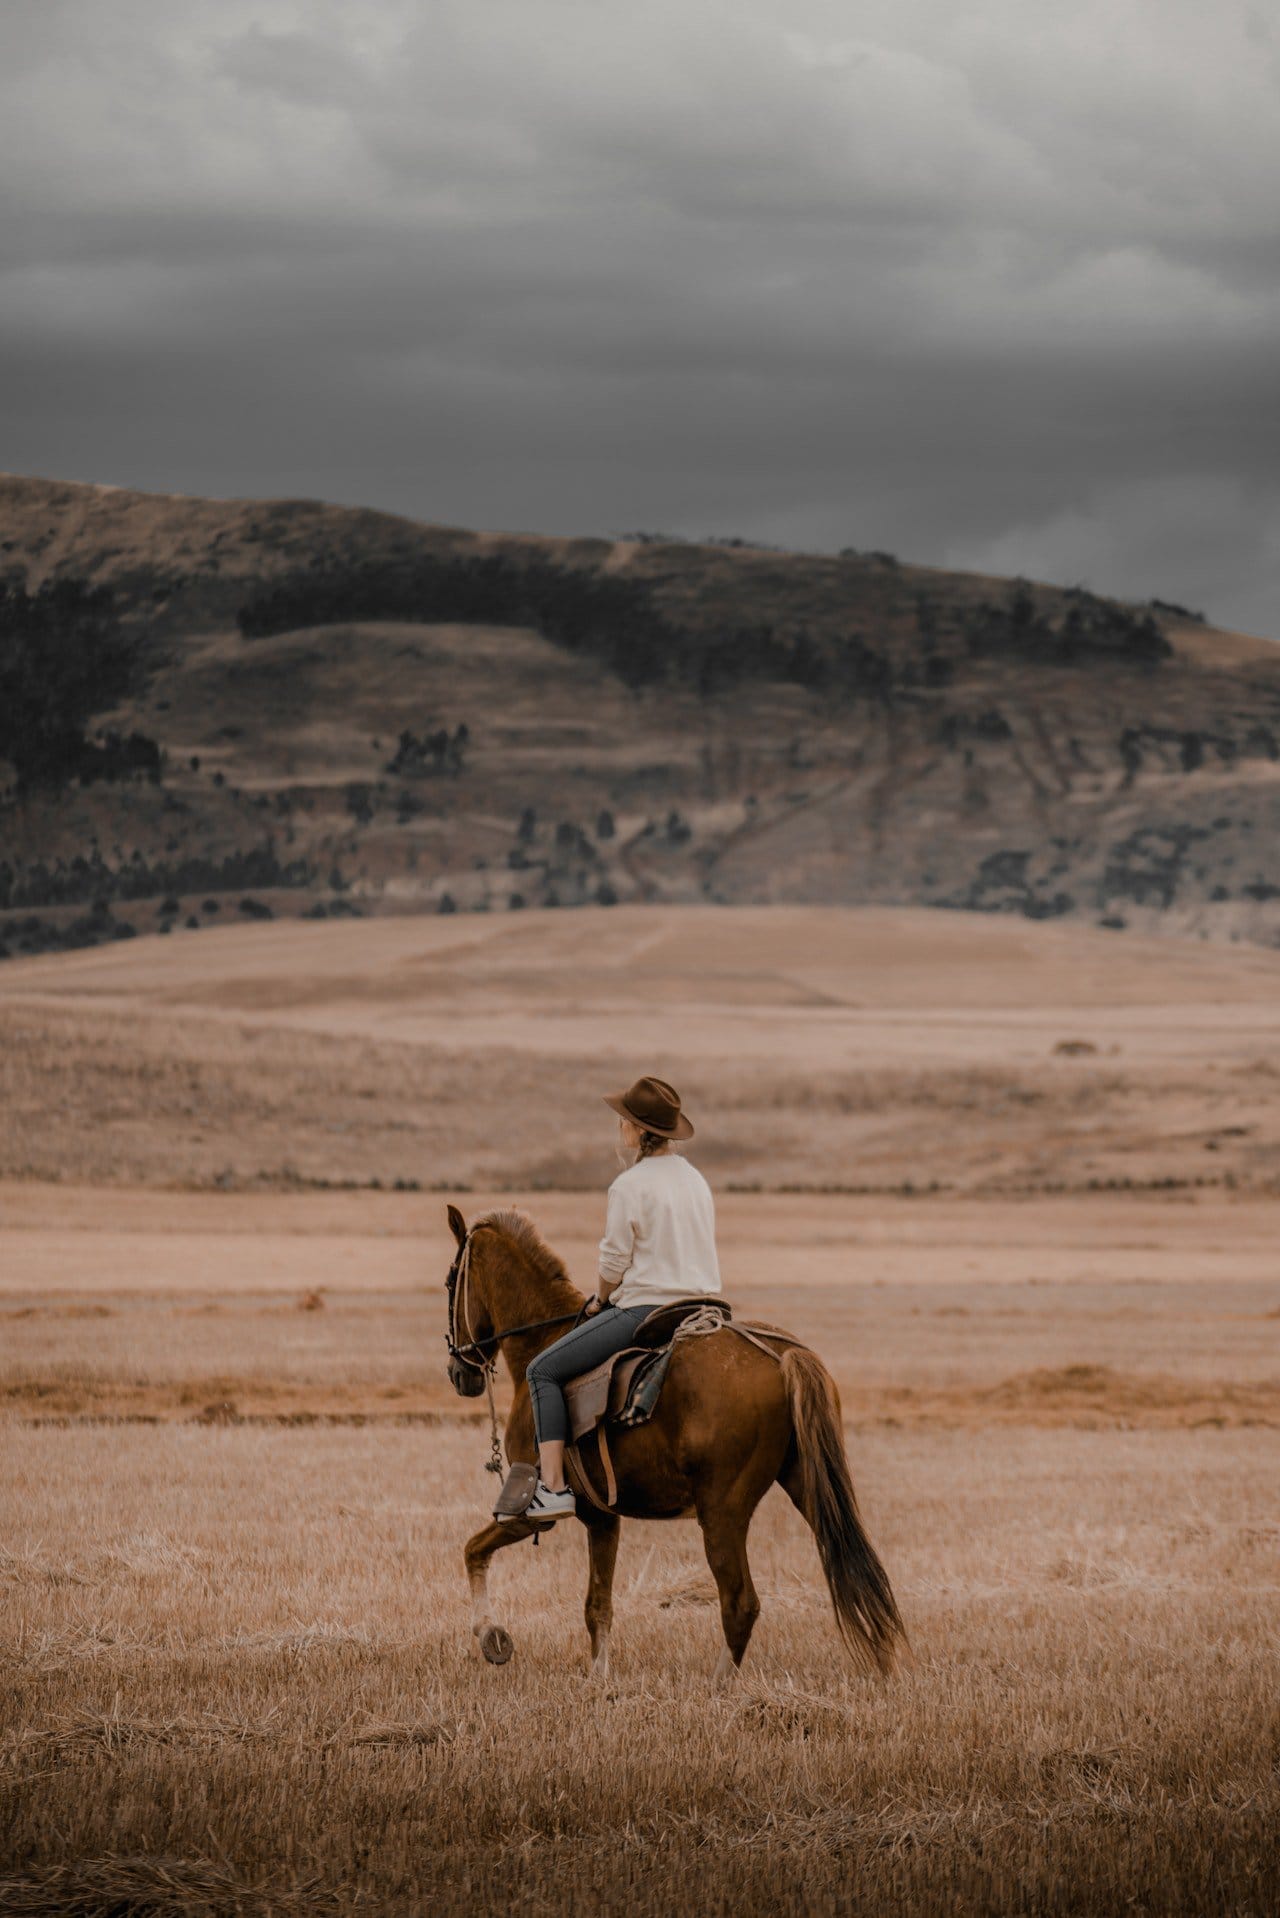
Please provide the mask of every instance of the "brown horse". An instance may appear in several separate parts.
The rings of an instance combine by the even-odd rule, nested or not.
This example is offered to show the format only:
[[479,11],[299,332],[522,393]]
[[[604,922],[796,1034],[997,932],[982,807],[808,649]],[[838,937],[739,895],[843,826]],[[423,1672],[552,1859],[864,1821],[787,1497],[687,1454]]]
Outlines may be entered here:
[[[729,1330],[677,1342],[656,1411],[649,1423],[610,1433],[618,1489],[616,1513],[599,1511],[580,1498],[576,1514],[588,1531],[590,1568],[585,1614],[596,1676],[607,1675],[614,1571],[621,1517],[657,1519],[696,1516],[719,1595],[725,1641],[715,1676],[725,1682],[741,1663],[760,1609],[747,1561],[747,1532],[753,1512],[771,1484],[779,1482],[813,1529],[840,1633],[853,1656],[867,1668],[889,1674],[906,1641],[886,1572],[862,1527],[848,1466],[834,1381],[814,1353],[794,1342],[777,1360]],[[500,1349],[516,1389],[504,1439],[509,1462],[535,1462],[537,1450],[525,1368],[580,1312],[586,1300],[528,1219],[517,1211],[491,1211],[470,1227],[452,1204],[447,1214],[459,1248],[448,1277],[450,1380],[462,1396],[478,1396]],[[468,1541],[464,1551],[473,1607],[472,1630],[487,1661],[501,1665],[512,1655],[512,1639],[490,1614],[486,1573],[494,1553],[545,1528],[534,1520],[488,1523]]]

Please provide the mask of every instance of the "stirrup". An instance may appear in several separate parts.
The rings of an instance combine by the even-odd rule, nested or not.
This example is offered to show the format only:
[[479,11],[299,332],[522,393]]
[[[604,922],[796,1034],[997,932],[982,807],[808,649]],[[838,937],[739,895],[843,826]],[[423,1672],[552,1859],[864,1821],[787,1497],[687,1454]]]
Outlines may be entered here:
[[515,1463],[511,1467],[493,1508],[493,1516],[497,1519],[512,1519],[524,1516],[536,1493],[538,1486],[538,1471],[536,1466],[526,1463]]

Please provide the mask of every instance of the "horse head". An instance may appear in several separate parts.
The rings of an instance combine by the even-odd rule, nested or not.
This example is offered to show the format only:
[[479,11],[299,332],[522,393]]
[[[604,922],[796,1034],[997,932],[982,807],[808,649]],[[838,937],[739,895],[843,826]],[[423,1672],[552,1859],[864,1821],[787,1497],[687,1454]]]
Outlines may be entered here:
[[449,1352],[448,1377],[459,1396],[475,1398],[485,1390],[485,1368],[493,1356],[493,1328],[473,1260],[473,1236],[457,1206],[447,1206],[448,1220],[457,1242],[457,1250],[446,1280],[448,1327],[446,1338]]

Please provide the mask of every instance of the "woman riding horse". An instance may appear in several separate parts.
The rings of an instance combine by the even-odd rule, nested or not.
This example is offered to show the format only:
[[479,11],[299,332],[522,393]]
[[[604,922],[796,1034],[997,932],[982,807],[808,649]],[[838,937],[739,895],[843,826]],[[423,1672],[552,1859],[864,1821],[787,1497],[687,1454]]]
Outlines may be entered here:
[[632,1161],[609,1188],[605,1233],[599,1248],[597,1295],[585,1306],[586,1320],[540,1352],[526,1369],[539,1455],[539,1483],[526,1517],[552,1519],[575,1513],[575,1498],[565,1479],[564,1450],[569,1431],[563,1388],[568,1381],[588,1371],[633,1342],[637,1328],[654,1308],[674,1300],[722,1292],[715,1240],[714,1200],[704,1177],[671,1148],[694,1134],[674,1087],[650,1075],[605,1102],[619,1114],[619,1155],[632,1154]]
[[[705,1336],[685,1336],[673,1347],[659,1401],[646,1421],[614,1430],[609,1444],[615,1473],[607,1504],[583,1499],[576,1509],[588,1541],[589,1581],[585,1607],[594,1675],[607,1675],[614,1571],[621,1520],[696,1518],[719,1595],[724,1641],[716,1676],[723,1682],[740,1666],[760,1608],[746,1553],[751,1516],[773,1483],[780,1485],[813,1530],[840,1634],[858,1662],[887,1675],[906,1648],[901,1619],[887,1575],[861,1522],[845,1449],[836,1383],[815,1353],[779,1327],[736,1318]],[[512,1637],[492,1614],[487,1575],[493,1556],[575,1508],[564,1482],[564,1383],[632,1341],[636,1321],[669,1299],[720,1293],[713,1205],[705,1180],[670,1148],[693,1133],[673,1087],[647,1077],[607,1102],[620,1116],[620,1143],[636,1158],[611,1186],[596,1298],[586,1301],[561,1261],[520,1211],[492,1210],[469,1225],[455,1205],[446,1208],[457,1251],[446,1280],[450,1381],[462,1397],[484,1393],[500,1356],[514,1386],[504,1445],[511,1464],[538,1465],[536,1502],[514,1518],[496,1516],[466,1542],[464,1555],[472,1599],[472,1631],[486,1660],[501,1665],[513,1654]]]

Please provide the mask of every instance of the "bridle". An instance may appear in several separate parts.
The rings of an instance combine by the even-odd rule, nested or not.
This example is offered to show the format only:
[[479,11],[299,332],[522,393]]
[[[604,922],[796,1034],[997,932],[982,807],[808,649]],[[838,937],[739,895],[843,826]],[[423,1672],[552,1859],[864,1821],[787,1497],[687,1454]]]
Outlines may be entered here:
[[[491,1366],[496,1356],[497,1341],[481,1341],[470,1339],[459,1345],[456,1332],[461,1310],[466,1312],[466,1330],[470,1331],[470,1316],[468,1304],[468,1287],[473,1229],[467,1232],[451,1265],[446,1282],[448,1309],[448,1322],[445,1337],[450,1358],[474,1370],[484,1370]],[[492,1343],[493,1349],[487,1354],[482,1353],[484,1343]]]
[[[576,1321],[581,1315],[581,1310],[506,1328],[481,1339],[472,1338],[459,1342],[456,1335],[459,1323],[464,1322],[466,1331],[471,1331],[468,1291],[472,1242],[475,1232],[484,1228],[484,1221],[469,1230],[446,1280],[449,1309],[449,1320],[446,1342],[450,1357],[476,1371],[492,1370],[502,1341],[518,1335]],[[460,1320],[460,1313],[465,1314],[465,1321]],[[487,1345],[491,1348],[487,1354],[484,1349]]]
[[507,1328],[481,1339],[469,1337],[460,1341],[458,1334],[460,1325],[469,1335],[471,1331],[469,1293],[471,1251],[475,1232],[485,1228],[483,1220],[468,1230],[451,1267],[446,1282],[448,1306],[448,1325],[445,1337],[450,1359],[483,1376],[491,1421],[491,1456],[485,1469],[497,1473],[503,1471],[493,1387],[493,1379],[502,1340],[521,1334],[578,1321],[582,1310]]

